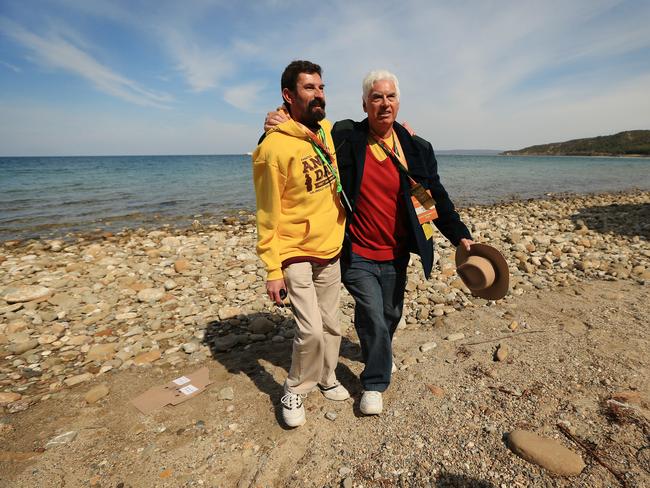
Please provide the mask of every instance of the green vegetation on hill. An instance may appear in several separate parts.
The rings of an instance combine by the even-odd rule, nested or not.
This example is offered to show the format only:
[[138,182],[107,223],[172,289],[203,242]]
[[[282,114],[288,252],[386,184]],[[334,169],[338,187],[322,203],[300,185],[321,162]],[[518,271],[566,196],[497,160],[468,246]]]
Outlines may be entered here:
[[505,151],[502,155],[532,155],[575,156],[650,156],[650,130],[634,130],[621,132],[613,135],[571,140],[564,142],[530,146],[525,149]]

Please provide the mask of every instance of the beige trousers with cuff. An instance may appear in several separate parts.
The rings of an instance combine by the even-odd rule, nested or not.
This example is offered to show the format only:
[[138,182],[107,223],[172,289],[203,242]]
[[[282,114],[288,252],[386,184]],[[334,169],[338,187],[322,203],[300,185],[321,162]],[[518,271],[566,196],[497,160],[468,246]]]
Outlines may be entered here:
[[293,342],[292,363],[286,383],[287,390],[296,394],[306,394],[313,390],[319,383],[325,387],[333,386],[337,382],[335,372],[338,361],[341,339],[340,325],[338,320],[340,289],[340,268],[339,260],[324,266],[309,262],[292,263],[284,269],[284,278],[296,325],[296,331]]

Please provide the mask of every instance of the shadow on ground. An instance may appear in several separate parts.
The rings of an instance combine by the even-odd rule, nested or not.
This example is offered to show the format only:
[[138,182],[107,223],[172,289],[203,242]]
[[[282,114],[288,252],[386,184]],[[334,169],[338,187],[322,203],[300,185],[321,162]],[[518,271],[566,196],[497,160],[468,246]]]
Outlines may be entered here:
[[588,229],[603,233],[613,233],[625,236],[639,236],[650,241],[650,204],[644,203],[635,205],[631,204],[616,204],[584,208],[580,209],[572,218],[578,229],[584,224]]
[[[283,394],[283,382],[291,365],[292,339],[287,339],[282,342],[272,342],[267,338],[258,342],[249,343],[248,333],[245,325],[234,327],[226,321],[212,321],[206,325],[203,343],[209,347],[213,358],[224,366],[232,374],[245,373],[262,393],[267,394],[273,403],[276,419],[283,426],[280,399]],[[353,396],[361,390],[356,375],[345,365],[339,362],[336,370],[337,378]],[[362,360],[359,346],[345,337],[342,337],[340,356],[356,361]],[[261,317],[265,318],[278,325],[286,318],[270,313],[258,313],[237,317],[240,324],[248,324]],[[283,369],[274,375],[270,372],[278,368]]]

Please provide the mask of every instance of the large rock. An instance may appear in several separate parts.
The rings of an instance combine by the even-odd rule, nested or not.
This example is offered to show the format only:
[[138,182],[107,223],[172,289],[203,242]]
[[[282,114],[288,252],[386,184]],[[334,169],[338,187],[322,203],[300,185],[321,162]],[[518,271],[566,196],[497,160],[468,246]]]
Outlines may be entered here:
[[3,299],[9,303],[16,303],[27,302],[40,299],[49,296],[51,292],[50,288],[38,285],[21,285],[23,286],[13,287],[6,289]]
[[564,446],[558,441],[550,438],[542,437],[532,432],[521,430],[516,430],[509,433],[507,437],[507,445],[513,452],[522,458],[530,462],[538,465],[560,476],[575,476],[581,473],[585,466],[582,457]]

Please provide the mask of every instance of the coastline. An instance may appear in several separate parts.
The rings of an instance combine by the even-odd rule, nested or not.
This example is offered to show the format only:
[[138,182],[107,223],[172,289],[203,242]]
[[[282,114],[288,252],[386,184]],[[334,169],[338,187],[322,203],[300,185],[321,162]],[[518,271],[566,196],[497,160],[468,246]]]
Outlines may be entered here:
[[[593,461],[576,479],[553,478],[545,471],[514,456],[501,444],[502,433],[518,426],[557,436],[556,422],[567,422],[580,436],[597,441],[625,462],[630,480],[643,484],[649,476],[625,445],[643,445],[643,435],[634,422],[617,424],[602,413],[600,401],[622,390],[637,394],[649,391],[650,347],[645,322],[650,310],[647,299],[650,280],[650,191],[551,196],[547,199],[521,200],[458,209],[477,241],[499,247],[511,267],[510,294],[494,303],[471,297],[455,273],[452,247],[438,234],[433,279],[426,281],[415,258],[410,264],[403,322],[396,338],[397,372],[387,396],[387,413],[375,419],[358,415],[360,357],[352,320],[354,307],[347,292],[342,294],[341,324],[345,330],[339,375],[356,399],[333,406],[312,392],[306,427],[289,432],[278,426],[278,401],[293,335],[293,322],[289,310],[272,307],[264,295],[265,272],[255,254],[255,225],[249,211],[225,218],[218,224],[195,223],[187,228],[137,229],[114,233],[78,234],[74,238],[4,242],[0,249],[0,431],[5,446],[0,478],[15,486],[111,484],[177,486],[199,478],[212,485],[321,486],[348,482],[356,485],[425,483],[441,479],[512,486],[609,486],[612,475]],[[143,390],[208,365],[214,385],[193,400],[146,415],[136,414],[129,401]],[[66,445],[42,450],[48,440],[64,432],[77,432]],[[84,398],[92,388],[104,385],[106,394],[91,402]],[[646,415],[648,404],[641,400],[631,415]],[[503,360],[493,360],[497,343],[507,353]]]
[[[198,230],[220,229],[222,224],[254,222],[254,209],[238,208],[224,209],[220,212],[175,216],[151,216],[144,224],[140,218],[132,217],[133,225],[123,226],[119,229],[110,225],[102,227],[100,221],[87,223],[82,225],[87,230],[65,231],[59,232],[52,235],[23,237],[15,236],[8,239],[0,239],[0,247],[28,246],[37,242],[60,241],[67,243],[78,241],[96,241],[117,236],[126,236],[131,233],[138,233],[156,231],[168,232],[172,235],[192,233]],[[509,195],[491,203],[464,205],[457,205],[458,209],[473,209],[493,207],[500,207],[514,203],[584,198],[591,198],[633,195],[650,191],[638,188],[632,188],[627,190],[578,193],[570,192],[545,192],[544,196],[524,198],[517,195]],[[77,224],[61,222],[51,225],[67,228]],[[104,219],[109,221],[114,219]]]
[[646,154],[606,154],[602,153],[586,154],[559,154],[537,153],[529,153],[523,154],[515,153],[504,152],[497,154],[498,156],[521,157],[567,157],[578,158],[582,157],[589,158],[621,158],[644,159],[650,159],[650,155]]

